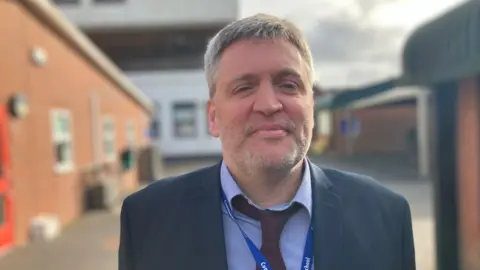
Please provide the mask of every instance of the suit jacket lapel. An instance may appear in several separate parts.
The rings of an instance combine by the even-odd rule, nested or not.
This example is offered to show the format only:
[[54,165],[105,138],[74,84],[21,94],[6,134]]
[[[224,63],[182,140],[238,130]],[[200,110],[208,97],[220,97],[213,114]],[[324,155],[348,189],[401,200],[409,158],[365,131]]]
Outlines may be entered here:
[[190,269],[202,269],[223,270],[228,268],[227,264],[222,212],[221,197],[220,172],[220,164],[217,164],[204,170],[203,174],[197,179],[192,179],[192,181],[197,181],[199,185],[192,185],[187,192],[186,197],[190,206],[189,217],[188,222],[190,222],[192,231],[192,241],[186,244],[196,247],[192,249],[196,253],[184,257],[185,261],[189,258],[196,258],[196,260],[192,260]]
[[335,193],[335,188],[320,168],[310,163],[312,179],[312,196],[314,247],[314,259],[315,269],[325,269],[332,270],[337,268],[336,264],[341,260],[341,241],[342,233],[341,210],[341,199],[339,195]]

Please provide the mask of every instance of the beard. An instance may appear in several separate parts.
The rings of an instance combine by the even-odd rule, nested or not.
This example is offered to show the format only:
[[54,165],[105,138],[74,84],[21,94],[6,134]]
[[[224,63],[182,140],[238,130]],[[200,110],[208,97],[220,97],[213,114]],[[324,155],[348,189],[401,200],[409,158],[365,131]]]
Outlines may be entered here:
[[[221,141],[224,154],[229,153],[227,158],[232,160],[240,170],[249,175],[253,176],[257,174],[267,174],[272,175],[285,173],[291,171],[299,162],[305,158],[309,147],[313,128],[307,118],[304,122],[298,123],[286,117],[274,119],[256,119],[249,122],[244,128],[239,130],[237,125],[230,125],[224,129],[220,136]],[[262,147],[257,147],[254,145],[249,145],[259,127],[267,122],[274,123],[283,127],[288,134],[287,136],[279,140],[273,139],[269,141],[268,139],[262,143],[269,144]],[[238,138],[241,133],[243,138]]]
[[276,174],[282,174],[288,172],[294,168],[300,161],[304,159],[308,151],[309,145],[310,145],[308,135],[304,134],[298,135],[300,134],[288,133],[292,137],[291,143],[288,147],[283,146],[277,146],[273,145],[268,147],[270,149],[256,149],[252,147],[244,147],[248,143],[245,141],[237,147],[234,153],[233,158],[236,164],[249,175],[254,175],[259,173]]

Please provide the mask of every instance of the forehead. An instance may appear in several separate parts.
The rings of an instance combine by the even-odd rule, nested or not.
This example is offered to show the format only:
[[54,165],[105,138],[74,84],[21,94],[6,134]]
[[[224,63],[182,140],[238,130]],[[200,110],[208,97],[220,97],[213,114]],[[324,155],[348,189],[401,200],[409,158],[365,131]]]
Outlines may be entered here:
[[297,48],[292,44],[287,41],[281,40],[250,39],[236,42],[227,48],[223,53],[219,61],[217,77],[219,83],[226,83],[237,78],[247,75],[254,75],[259,76],[275,74],[289,70],[297,74],[303,78],[307,79],[307,68],[306,64]]

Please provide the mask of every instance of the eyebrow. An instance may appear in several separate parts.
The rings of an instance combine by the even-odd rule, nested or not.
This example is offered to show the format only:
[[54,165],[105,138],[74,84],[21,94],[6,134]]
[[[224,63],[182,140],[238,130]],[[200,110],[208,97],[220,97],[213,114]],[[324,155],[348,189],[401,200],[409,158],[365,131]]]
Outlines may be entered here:
[[289,68],[286,68],[281,70],[274,75],[274,78],[278,79],[279,78],[284,78],[290,76],[292,76],[298,79],[302,78],[301,77],[300,73],[297,70]]
[[[281,78],[289,76],[293,76],[298,78],[302,78],[300,74],[297,70],[289,68],[283,68],[275,73],[273,76],[275,78]],[[233,79],[231,82],[232,83],[244,81],[249,81],[258,79],[258,75],[251,73],[246,73],[248,74],[243,74]]]
[[252,73],[248,73],[239,76],[233,79],[230,83],[234,83],[238,82],[247,81],[255,80],[258,76]]

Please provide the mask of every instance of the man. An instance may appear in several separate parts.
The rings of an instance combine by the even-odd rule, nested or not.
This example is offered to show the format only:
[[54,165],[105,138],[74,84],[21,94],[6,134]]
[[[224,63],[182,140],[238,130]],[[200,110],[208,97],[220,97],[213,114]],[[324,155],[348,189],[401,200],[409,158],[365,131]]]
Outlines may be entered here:
[[415,258],[409,205],[403,197],[386,189],[370,178],[331,169],[321,169],[309,161],[306,154],[310,144],[314,122],[313,71],[312,57],[306,41],[298,29],[289,22],[267,15],[257,15],[233,22],[220,31],[209,43],[205,55],[205,70],[210,92],[208,115],[210,133],[222,141],[222,161],[215,165],[182,175],[160,180],[127,198],[122,207],[119,270],[168,270],[172,269],[239,270],[257,269],[378,270],[415,270]]

